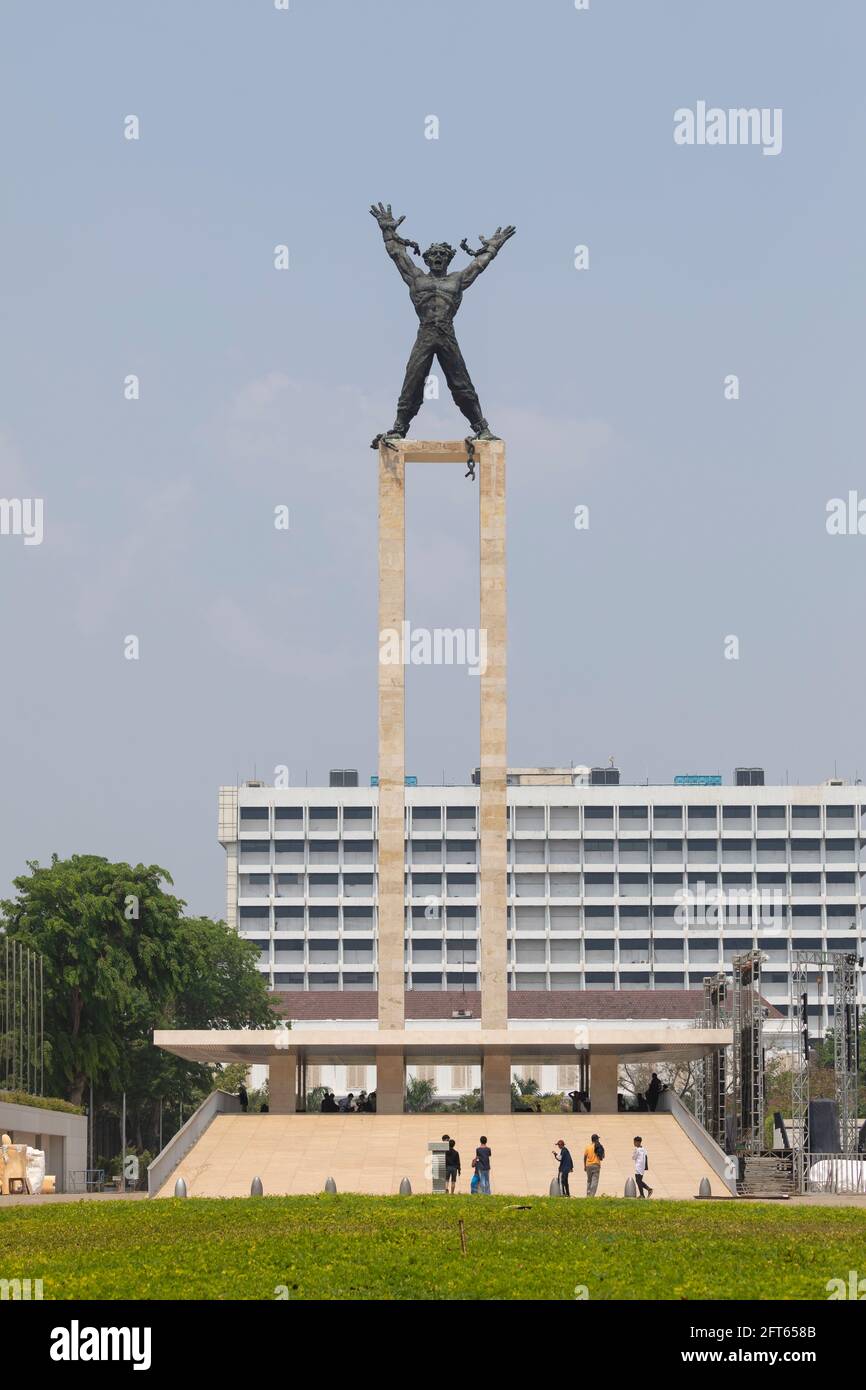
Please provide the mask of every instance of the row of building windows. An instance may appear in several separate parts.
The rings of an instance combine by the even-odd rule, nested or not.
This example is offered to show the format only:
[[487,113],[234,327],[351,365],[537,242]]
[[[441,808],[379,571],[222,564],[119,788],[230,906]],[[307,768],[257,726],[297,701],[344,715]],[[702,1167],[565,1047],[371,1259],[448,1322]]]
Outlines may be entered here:
[[[775,933],[850,929],[856,924],[858,909],[854,904],[828,903],[823,906],[782,905],[779,911],[764,911],[765,904],[727,912],[720,921],[707,913],[707,920],[685,917],[679,908],[660,906],[579,907],[567,906],[515,906],[508,909],[508,932],[519,934],[599,934],[648,930],[713,932],[772,927]],[[375,908],[344,907],[287,907],[247,906],[240,909],[239,926],[240,931],[274,930],[278,933],[324,932],[371,933],[375,930]],[[445,906],[441,910],[414,906],[407,914],[407,929],[417,932],[474,933],[479,923],[478,908]]]
[[[850,838],[833,839],[703,840],[569,840],[529,839],[508,842],[510,864],[547,866],[635,863],[810,863],[860,861],[860,842]],[[248,841],[242,843],[239,864],[240,870],[262,868],[361,865],[374,868],[377,862],[375,841]],[[480,859],[478,841],[421,841],[408,842],[405,859],[408,867],[445,864],[477,866]]]
[[[740,899],[754,892],[770,897],[775,893],[781,897],[857,896],[859,875],[842,871],[811,872],[702,873],[589,873],[549,872],[542,867],[536,872],[509,875],[508,892],[511,898],[649,897],[684,898],[686,892],[705,897],[710,892],[736,895]],[[374,898],[377,892],[376,874],[274,874],[252,873],[239,876],[238,891],[240,899],[271,898],[343,897]],[[414,872],[406,878],[406,894],[413,899],[444,898],[468,899],[478,897],[478,874]]]
[[[651,940],[602,943],[563,938],[511,942],[508,951],[509,962],[519,965],[586,965],[661,966],[691,964],[709,968],[730,962],[738,955],[755,947],[763,952],[767,965],[790,966],[793,947],[789,944],[753,942],[751,938],[727,942],[723,946],[690,944],[687,950],[684,942]],[[310,965],[374,966],[375,941],[312,939],[295,943],[271,942],[269,938],[249,938],[259,947],[261,963],[300,968]],[[431,966],[440,963],[464,967],[478,964],[478,947],[475,941],[416,940],[405,946],[406,963]],[[829,941],[826,949],[846,949],[850,943]]]
[[[825,825],[830,832],[838,828],[854,830],[866,807],[855,805],[658,805],[559,805],[509,806],[509,822],[515,833],[562,833],[586,828],[586,833],[612,830],[617,826],[625,833],[645,831],[675,832],[685,826],[703,831],[721,826],[739,834],[753,829],[807,833]],[[287,834],[306,833],[362,834],[372,829],[376,820],[376,808],[372,806],[310,806],[274,807],[240,807],[238,823],[239,835],[271,829]],[[407,806],[407,832],[413,835],[434,833],[443,827],[447,833],[477,833],[478,808],[474,805],[444,806]]]

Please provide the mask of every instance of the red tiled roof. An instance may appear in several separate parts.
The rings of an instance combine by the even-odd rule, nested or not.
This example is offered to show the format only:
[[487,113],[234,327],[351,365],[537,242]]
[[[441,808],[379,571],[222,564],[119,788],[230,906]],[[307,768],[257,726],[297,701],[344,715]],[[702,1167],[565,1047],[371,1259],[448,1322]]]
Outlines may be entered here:
[[[518,991],[508,992],[508,1010],[510,1019],[665,1019],[688,1020],[700,1015],[703,1005],[703,990]],[[370,991],[275,991],[273,996],[285,1016],[299,1020],[350,1019],[375,1019],[377,1015],[377,993]],[[450,1019],[456,1010],[469,1010],[475,1018],[480,1017],[481,997],[479,991],[408,991],[405,996],[406,1019]],[[780,1017],[778,1011],[769,1006],[769,1017]]]

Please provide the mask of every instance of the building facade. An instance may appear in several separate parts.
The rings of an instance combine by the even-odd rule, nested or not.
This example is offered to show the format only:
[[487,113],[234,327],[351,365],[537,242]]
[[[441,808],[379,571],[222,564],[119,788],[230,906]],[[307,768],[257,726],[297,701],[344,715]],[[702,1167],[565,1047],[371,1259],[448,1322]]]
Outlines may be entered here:
[[[510,991],[694,990],[747,949],[764,952],[763,993],[782,1018],[769,1027],[784,1035],[789,1005],[791,954],[795,948],[859,950],[866,833],[866,788],[836,781],[818,786],[710,785],[586,785],[584,775],[552,770],[549,782],[538,781],[539,771],[525,770],[508,778],[508,982]],[[227,856],[227,921],[260,949],[260,968],[276,991],[376,991],[379,966],[377,935],[377,787],[275,788],[255,783],[220,790],[219,835]],[[476,992],[479,986],[478,786],[406,786],[404,973],[407,991]],[[817,1033],[832,1026],[832,982],[816,975],[810,1022]]]

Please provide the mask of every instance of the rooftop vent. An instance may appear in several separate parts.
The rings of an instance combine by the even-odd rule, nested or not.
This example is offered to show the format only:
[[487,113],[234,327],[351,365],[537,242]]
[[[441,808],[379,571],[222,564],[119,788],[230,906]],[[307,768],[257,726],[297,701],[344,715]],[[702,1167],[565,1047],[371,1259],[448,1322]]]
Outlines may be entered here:
[[590,771],[590,785],[619,785],[620,781],[620,770],[614,767],[593,767]]
[[331,769],[329,775],[329,787],[357,787],[359,783],[358,773],[357,769]]
[[737,768],[734,775],[735,779],[735,785],[740,786],[763,786],[765,783],[765,774],[763,768]]

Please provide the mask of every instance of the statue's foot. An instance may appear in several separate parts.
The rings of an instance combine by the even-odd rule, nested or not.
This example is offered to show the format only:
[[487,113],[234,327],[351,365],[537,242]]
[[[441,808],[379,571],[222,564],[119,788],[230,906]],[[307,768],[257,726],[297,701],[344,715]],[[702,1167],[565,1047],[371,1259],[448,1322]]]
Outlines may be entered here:
[[484,441],[497,441],[500,437],[493,434],[486,422],[482,420],[477,425],[473,427],[475,440]]
[[396,447],[396,441],[405,438],[405,431],[395,427],[388,431],[375,436],[371,444],[371,448],[376,449],[382,444],[392,449]]

